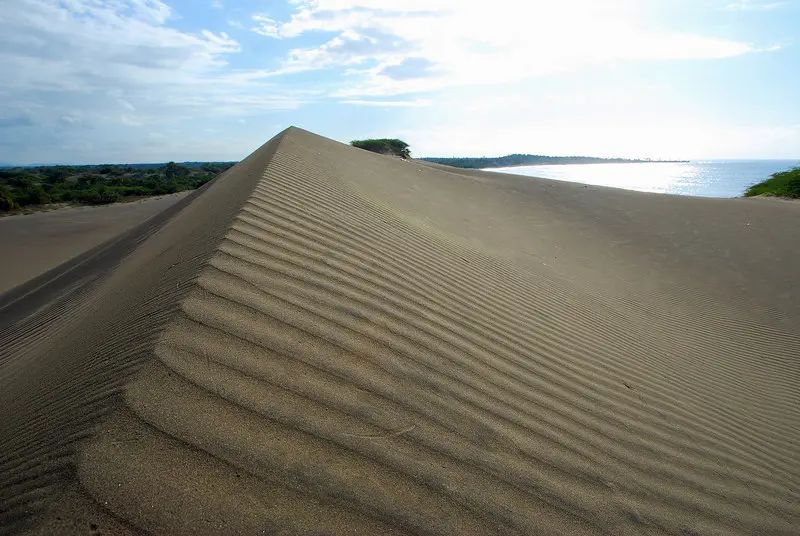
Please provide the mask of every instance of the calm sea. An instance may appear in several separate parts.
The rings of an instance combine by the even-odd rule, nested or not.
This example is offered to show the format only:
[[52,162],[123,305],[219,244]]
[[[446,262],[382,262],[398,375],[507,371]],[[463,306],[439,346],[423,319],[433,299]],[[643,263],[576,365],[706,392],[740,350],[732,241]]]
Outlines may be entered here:
[[621,188],[639,191],[709,197],[740,197],[748,187],[767,178],[773,173],[800,166],[800,160],[708,160],[682,163],[654,163],[539,165],[488,169],[494,171]]

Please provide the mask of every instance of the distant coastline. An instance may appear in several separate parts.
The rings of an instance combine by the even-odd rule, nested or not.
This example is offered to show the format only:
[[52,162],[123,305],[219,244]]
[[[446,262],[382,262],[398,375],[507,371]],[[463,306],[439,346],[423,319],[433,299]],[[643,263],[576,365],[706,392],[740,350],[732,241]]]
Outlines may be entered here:
[[424,157],[419,159],[428,162],[455,167],[475,169],[510,167],[537,165],[596,164],[603,163],[617,164],[622,163],[681,163],[690,162],[686,160],[664,160],[642,159],[607,158],[580,156],[552,156],[525,154],[512,154],[498,157]]
[[[496,168],[484,168],[488,172],[503,173],[602,186],[613,187],[646,192],[707,197],[738,197],[755,184],[776,173],[800,166],[800,160],[693,160],[689,162],[647,165],[622,163],[604,163],[596,165],[575,164],[571,165],[537,165]],[[787,192],[780,193],[772,187],[767,189],[775,195],[787,196]],[[758,193],[767,193],[761,188]]]

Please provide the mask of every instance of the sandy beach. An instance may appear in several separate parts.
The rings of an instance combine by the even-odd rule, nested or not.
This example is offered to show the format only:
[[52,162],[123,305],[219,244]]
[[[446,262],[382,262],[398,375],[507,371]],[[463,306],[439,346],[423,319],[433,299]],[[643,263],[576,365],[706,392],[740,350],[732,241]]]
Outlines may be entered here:
[[[370,153],[291,127],[218,178],[108,242],[99,237],[49,277],[0,294],[0,534],[288,534],[797,535],[800,516],[800,204],[773,199],[707,199],[643,193],[572,183],[456,169]],[[28,273],[47,269],[38,259],[20,256],[16,268]]]

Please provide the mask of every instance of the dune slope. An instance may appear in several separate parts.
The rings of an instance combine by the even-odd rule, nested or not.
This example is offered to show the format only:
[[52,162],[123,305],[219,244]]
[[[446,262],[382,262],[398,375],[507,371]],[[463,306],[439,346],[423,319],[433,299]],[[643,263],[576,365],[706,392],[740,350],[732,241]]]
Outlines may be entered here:
[[4,531],[231,534],[795,534],[800,521],[800,348],[796,243],[800,205],[758,200],[703,200],[676,198],[455,170],[374,155],[292,127],[159,221],[123,237],[102,257],[89,258],[69,281],[57,281],[0,308],[3,333],[0,367],[2,426],[0,447],[0,522]]
[[14,251],[14,262],[0,264],[0,295],[46,272],[153,217],[186,196],[189,191],[109,205],[68,207],[50,211],[0,217],[0,234],[3,238],[5,251]]

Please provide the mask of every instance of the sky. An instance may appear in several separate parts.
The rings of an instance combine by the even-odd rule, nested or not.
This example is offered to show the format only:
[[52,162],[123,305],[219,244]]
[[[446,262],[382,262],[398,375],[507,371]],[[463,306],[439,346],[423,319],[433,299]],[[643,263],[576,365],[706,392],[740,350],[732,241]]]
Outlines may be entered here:
[[290,124],[345,142],[366,137],[397,137],[409,142],[414,156],[482,156],[516,153],[694,159],[719,158],[800,158],[800,0],[480,0],[1,0],[0,9],[0,164],[96,163],[239,160]]

